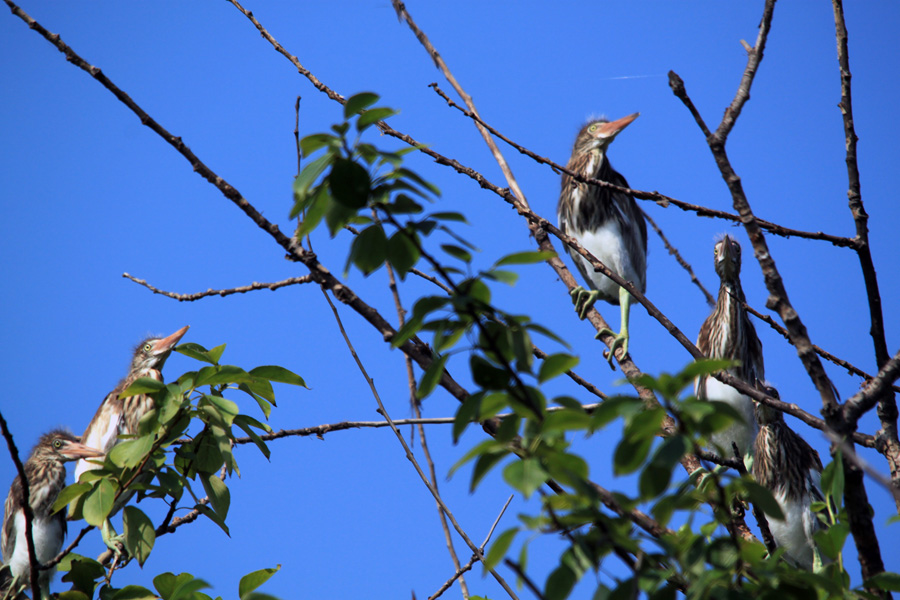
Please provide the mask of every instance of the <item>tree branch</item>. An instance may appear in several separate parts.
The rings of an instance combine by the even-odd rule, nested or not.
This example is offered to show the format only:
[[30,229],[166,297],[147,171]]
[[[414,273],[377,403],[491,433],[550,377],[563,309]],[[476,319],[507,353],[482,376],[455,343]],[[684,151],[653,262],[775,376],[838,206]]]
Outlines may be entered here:
[[[40,587],[38,577],[40,565],[37,559],[33,535],[33,526],[34,516],[30,501],[30,488],[23,464],[20,459],[13,437],[1,412],[0,413],[0,429],[5,440],[11,457],[16,468],[22,489],[22,510],[24,515],[26,540],[30,573],[30,582],[32,594],[35,599],[41,597]],[[15,518],[15,515],[6,515],[7,518]]]
[[123,277],[145,287],[153,292],[182,302],[187,301],[194,301],[211,296],[218,296],[223,297],[235,294],[264,289],[273,290],[292,285],[309,283],[313,281],[312,276],[310,275],[289,278],[278,282],[270,283],[264,283],[254,282],[249,285],[234,288],[217,290],[209,289],[207,291],[190,294],[183,294],[161,290],[151,285],[144,280],[136,278],[127,273],[123,273]]

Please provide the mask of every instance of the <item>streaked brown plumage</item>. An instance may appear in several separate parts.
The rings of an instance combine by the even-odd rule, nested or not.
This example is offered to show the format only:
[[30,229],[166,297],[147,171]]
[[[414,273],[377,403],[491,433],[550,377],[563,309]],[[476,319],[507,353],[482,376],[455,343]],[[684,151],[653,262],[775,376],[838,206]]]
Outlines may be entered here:
[[[647,229],[644,218],[633,197],[629,194],[579,182],[563,173],[561,191],[557,210],[560,229],[577,240],[581,245],[611,270],[632,283],[643,293],[646,288]],[[604,119],[590,121],[584,125],[577,136],[567,168],[583,177],[599,179],[621,187],[630,187],[624,177],[612,168],[606,154],[609,145],[624,128],[636,119],[639,112],[611,122]],[[609,355],[610,362],[616,349],[621,344],[624,356],[628,350],[628,319],[631,296],[606,276],[594,270],[593,266],[581,256],[568,249],[576,266],[592,291],[588,292],[581,287],[573,291],[573,299],[581,319],[598,297],[621,308],[622,326]]]
[[[726,235],[714,245],[715,269],[720,278],[720,287],[716,306],[701,327],[697,342],[698,349],[708,358],[723,358],[741,361],[739,366],[728,369],[729,373],[751,385],[764,378],[764,363],[761,343],[754,326],[743,307],[745,299],[740,280],[741,258],[741,247],[734,238]],[[728,456],[732,455],[732,442],[737,443],[741,455],[751,451],[756,432],[756,422],[752,400],[712,377],[703,376],[695,381],[695,394],[699,399],[724,401],[734,407],[744,419],[745,423],[736,423],[727,429],[712,436],[713,443],[721,447]]]
[[[122,397],[120,393],[139,378],[146,377],[163,382],[161,370],[172,350],[190,327],[186,326],[166,337],[145,339],[135,350],[128,373],[104,399],[82,436],[84,442],[107,453],[117,444],[120,436],[137,434],[140,420],[154,408],[153,400],[149,395],[143,394]],[[101,529],[104,542],[118,554],[120,541],[108,518]],[[110,517],[123,508],[134,495],[134,491],[128,489],[117,498],[110,513]],[[98,465],[81,459],[76,466],[75,473],[76,481],[86,471],[100,468]],[[76,516],[80,514],[80,504],[74,503],[70,507],[70,514]],[[136,483],[146,483],[147,478],[142,474]]]
[[[32,533],[36,557],[39,563],[46,563],[60,552],[67,530],[64,511],[51,515],[51,509],[59,494],[65,486],[66,474],[65,462],[81,458],[102,456],[104,452],[82,445],[69,431],[55,430],[42,436],[23,466],[29,489],[29,504],[33,512]],[[4,506],[4,519],[0,541],[0,547],[4,562],[9,563],[14,577],[21,581],[30,582],[30,567],[25,530],[23,488],[21,478],[17,475],[12,484]],[[43,596],[49,597],[49,583],[56,570],[47,569],[40,571],[39,582]]]
[[[769,489],[779,504],[785,516],[785,521],[769,518],[770,528],[777,546],[785,548],[787,555],[803,568],[812,570],[814,557],[814,533],[823,526],[809,507],[813,501],[824,501],[821,485],[822,463],[818,454],[809,444],[786,424],[782,412],[761,403],[756,403],[756,414],[759,430],[756,438],[752,473],[757,482]],[[763,391],[769,396],[780,399],[777,390],[769,386],[763,386]]]
[[[137,433],[140,420],[153,409],[153,399],[145,394],[123,397],[119,394],[139,378],[146,377],[163,382],[161,371],[171,351],[190,327],[186,326],[164,338],[149,338],[140,343],[134,352],[128,373],[104,399],[82,436],[84,443],[107,452],[116,444],[120,435],[133,435]],[[83,472],[97,468],[97,465],[80,460],[76,467],[75,474],[77,480]]]

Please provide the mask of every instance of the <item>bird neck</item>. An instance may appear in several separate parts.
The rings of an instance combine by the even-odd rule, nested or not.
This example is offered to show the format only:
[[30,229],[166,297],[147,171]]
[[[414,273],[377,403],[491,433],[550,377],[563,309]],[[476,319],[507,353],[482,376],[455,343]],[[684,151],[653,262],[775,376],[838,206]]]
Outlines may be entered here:
[[[66,470],[63,464],[57,460],[50,459],[43,461],[26,461],[24,468],[29,487],[29,503],[36,518],[44,518],[50,515],[50,510],[58,495],[65,485]],[[11,491],[18,507],[23,506],[23,491],[20,478],[18,476],[13,484]]]
[[762,485],[774,491],[783,491],[787,498],[796,500],[809,493],[808,481],[810,470],[822,472],[822,464],[815,450],[782,420],[778,420],[761,425],[756,440],[753,467],[754,478]]

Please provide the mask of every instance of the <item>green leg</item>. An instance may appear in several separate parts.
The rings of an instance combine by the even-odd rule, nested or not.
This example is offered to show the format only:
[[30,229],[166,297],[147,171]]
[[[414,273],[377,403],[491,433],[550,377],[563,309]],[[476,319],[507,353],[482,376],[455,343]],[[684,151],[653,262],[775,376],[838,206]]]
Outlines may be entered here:
[[114,554],[118,562],[126,563],[129,559],[124,543],[125,538],[124,534],[117,534],[108,517],[101,527],[101,535],[104,543]]
[[599,297],[599,292],[596,290],[588,290],[581,286],[576,286],[570,293],[576,312],[581,320],[585,319],[587,313]]
[[608,362],[612,365],[616,349],[621,346],[623,351],[622,354],[623,359],[628,353],[629,337],[628,328],[630,309],[631,297],[626,289],[619,287],[619,301],[621,312],[621,331],[617,333],[608,328],[601,329],[595,337],[599,339],[600,336],[608,334],[615,335],[615,339],[611,347],[607,356]]

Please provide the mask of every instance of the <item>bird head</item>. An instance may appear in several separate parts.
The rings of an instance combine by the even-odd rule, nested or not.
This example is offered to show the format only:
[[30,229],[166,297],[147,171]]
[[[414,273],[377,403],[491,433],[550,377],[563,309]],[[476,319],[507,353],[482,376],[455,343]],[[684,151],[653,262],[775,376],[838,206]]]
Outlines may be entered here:
[[[769,425],[784,420],[784,416],[782,412],[763,403],[754,401],[757,423],[761,426]],[[768,396],[780,400],[780,396],[777,389],[765,382],[757,381],[756,388]]]
[[135,374],[152,369],[161,370],[166,360],[174,347],[185,334],[190,326],[185,326],[167,337],[161,338],[151,337],[141,342],[135,350],[132,362],[131,373]]
[[640,115],[640,113],[634,113],[614,121],[609,121],[605,119],[593,119],[583,126],[576,138],[575,147],[573,154],[585,154],[592,151],[603,153],[617,135]]
[[715,271],[723,281],[733,281],[739,278],[741,266],[741,246],[735,239],[726,234],[723,238],[716,243],[714,247],[715,265]]
[[86,458],[102,457],[105,453],[80,443],[74,435],[64,430],[57,429],[43,435],[32,452],[32,457],[42,461],[51,461],[66,462]]

